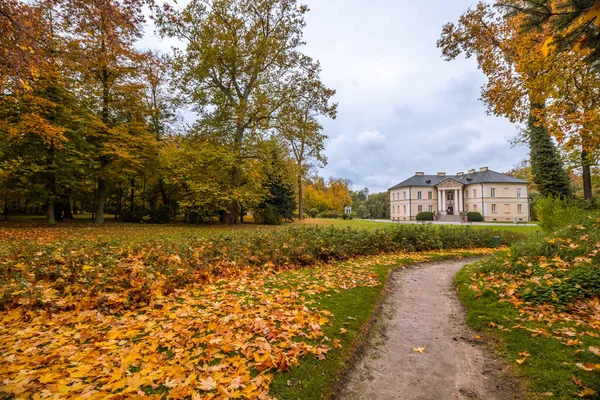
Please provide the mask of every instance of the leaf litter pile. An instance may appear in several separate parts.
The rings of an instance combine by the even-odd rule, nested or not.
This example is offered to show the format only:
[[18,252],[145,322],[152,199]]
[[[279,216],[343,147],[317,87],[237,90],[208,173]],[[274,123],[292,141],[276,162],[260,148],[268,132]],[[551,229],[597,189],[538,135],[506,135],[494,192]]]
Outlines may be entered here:
[[[348,260],[315,263],[309,268],[292,265],[265,264],[262,268],[251,268],[231,262],[217,266],[208,272],[204,269],[201,275],[188,271],[189,260],[183,260],[180,254],[166,253],[160,259],[172,267],[148,271],[150,278],[141,279],[147,264],[129,256],[111,258],[102,252],[104,244],[94,247],[98,254],[87,255],[88,264],[70,265],[84,256],[75,247],[64,253],[64,246],[57,245],[62,252],[47,255],[48,243],[29,240],[27,244],[16,245],[8,250],[8,256],[28,250],[34,251],[33,259],[44,262],[43,279],[39,279],[41,272],[27,269],[39,267],[21,257],[18,263],[4,261],[4,310],[0,314],[0,395],[21,398],[124,398],[142,396],[207,399],[250,398],[268,399],[270,384],[274,373],[298,365],[304,357],[315,357],[319,361],[340,346],[339,338],[327,338],[322,329],[330,325],[335,316],[317,304],[320,296],[361,287],[373,287],[381,284],[375,270],[376,266],[424,262],[439,256],[461,256],[465,251],[457,249],[357,257]],[[8,269],[22,278],[19,289],[13,292],[16,280],[6,279]],[[122,291],[103,291],[103,278],[107,286],[116,282]],[[67,272],[76,267],[84,271],[70,282]],[[186,279],[165,280],[165,273],[182,274]],[[478,249],[473,253],[490,254],[493,249]],[[143,293],[135,288],[137,280],[145,288]],[[126,277],[130,286],[115,280]],[[153,258],[156,254],[146,248],[145,252]],[[31,280],[37,273],[38,287]],[[86,268],[93,272],[88,278],[85,274]],[[69,290],[69,285],[77,286],[77,291]],[[103,265],[105,276],[99,273]],[[125,270],[129,275],[119,277]]]

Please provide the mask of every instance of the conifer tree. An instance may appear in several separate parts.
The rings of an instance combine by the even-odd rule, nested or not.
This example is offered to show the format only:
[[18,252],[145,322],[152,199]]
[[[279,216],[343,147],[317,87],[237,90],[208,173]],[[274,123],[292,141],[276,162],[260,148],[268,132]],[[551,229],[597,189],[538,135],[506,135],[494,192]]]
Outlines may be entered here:
[[[563,198],[572,196],[572,192],[568,175],[563,168],[559,153],[550,136],[547,130],[537,119],[533,112],[528,121],[528,131],[530,147],[530,156],[533,175],[533,179],[541,195],[545,197],[552,197]],[[532,104],[532,108],[542,109],[543,105]]]

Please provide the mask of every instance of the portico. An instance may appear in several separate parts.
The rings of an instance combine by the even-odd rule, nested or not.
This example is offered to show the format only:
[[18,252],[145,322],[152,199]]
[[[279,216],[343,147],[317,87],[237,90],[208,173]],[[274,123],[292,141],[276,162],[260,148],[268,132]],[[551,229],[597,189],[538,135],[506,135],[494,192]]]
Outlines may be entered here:
[[464,186],[462,183],[451,178],[449,178],[436,185],[438,204],[438,212],[444,215],[458,215],[464,211]]

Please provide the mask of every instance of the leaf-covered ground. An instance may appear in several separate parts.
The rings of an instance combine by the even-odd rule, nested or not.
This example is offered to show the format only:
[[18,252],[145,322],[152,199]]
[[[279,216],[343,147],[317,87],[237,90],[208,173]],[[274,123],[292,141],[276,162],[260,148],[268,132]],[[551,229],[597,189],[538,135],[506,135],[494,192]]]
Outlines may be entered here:
[[531,239],[527,243],[515,246],[508,252],[464,269],[458,277],[459,290],[469,312],[468,322],[474,327],[488,332],[500,340],[500,349],[515,366],[518,373],[526,378],[533,395],[544,397],[567,398],[583,397],[600,398],[600,279],[600,219],[596,216],[588,219],[585,223],[568,227],[550,237]]
[[[425,253],[399,254],[364,257],[342,262],[324,263],[309,269],[245,271],[235,276],[218,279],[211,283],[191,283],[164,296],[157,293],[147,304],[134,309],[115,312],[101,312],[96,309],[54,311],[42,308],[15,308],[0,313],[0,393],[19,398],[124,398],[148,395],[160,398],[185,398],[217,399],[240,398],[271,398],[270,387],[274,376],[307,361],[339,357],[343,346],[352,347],[345,336],[358,336],[342,327],[328,336],[324,333],[340,323],[326,307],[328,296],[349,293],[360,288],[381,286],[383,276],[376,273],[376,267],[397,265],[466,254],[458,249]],[[487,254],[494,250],[484,249],[471,252]],[[289,380],[295,381],[294,372],[289,372]]]

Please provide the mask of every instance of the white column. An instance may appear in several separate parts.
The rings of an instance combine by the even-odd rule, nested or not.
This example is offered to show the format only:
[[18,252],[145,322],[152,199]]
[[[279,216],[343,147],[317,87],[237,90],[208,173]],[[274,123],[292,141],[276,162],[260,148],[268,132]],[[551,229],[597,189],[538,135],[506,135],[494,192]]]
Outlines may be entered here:
[[459,212],[463,212],[464,211],[463,196],[463,188],[459,189],[459,199],[458,197],[459,205]]
[[446,215],[447,207],[446,203],[447,201],[446,194],[446,190],[442,190],[442,214],[445,215]]
[[442,208],[442,192],[441,190],[437,190],[437,204],[438,202],[437,211],[440,212],[441,212]]

